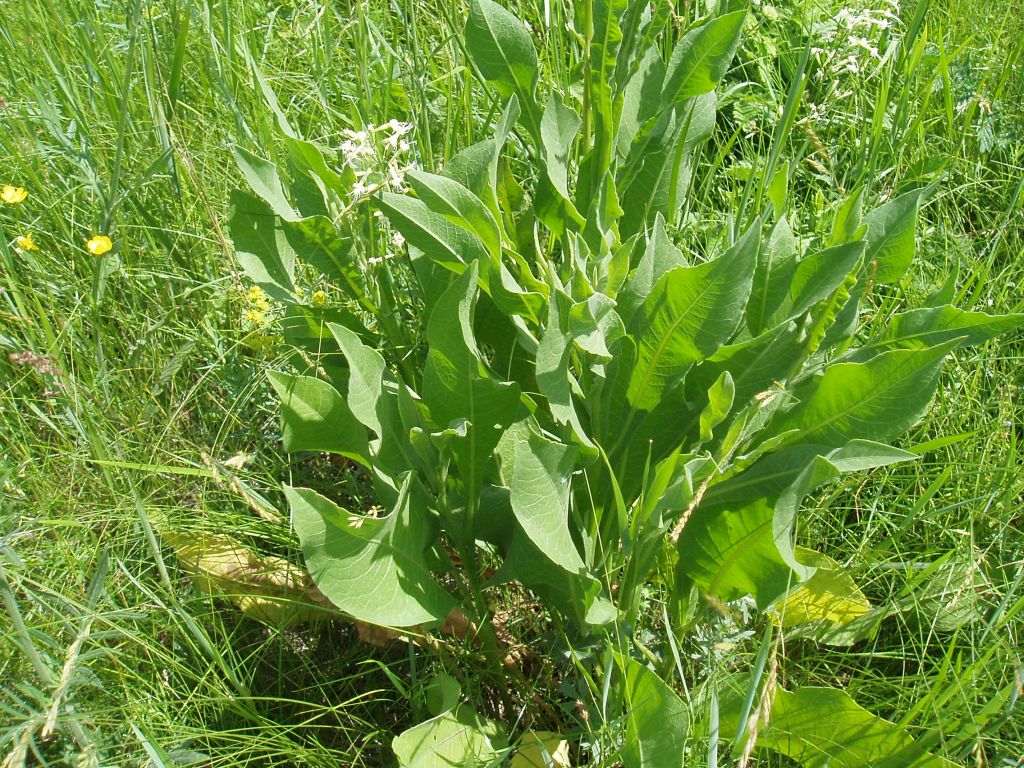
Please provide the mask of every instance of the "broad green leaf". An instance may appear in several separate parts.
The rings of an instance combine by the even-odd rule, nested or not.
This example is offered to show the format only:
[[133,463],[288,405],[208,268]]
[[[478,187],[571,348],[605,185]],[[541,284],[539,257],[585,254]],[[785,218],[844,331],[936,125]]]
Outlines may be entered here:
[[487,372],[477,347],[472,328],[477,286],[477,268],[475,263],[448,287],[435,305],[428,322],[427,337],[429,348],[423,376],[422,395],[436,428],[465,427],[465,437],[457,441],[454,448],[465,487],[467,504],[474,504],[493,450],[505,429],[515,421],[520,392],[515,384],[494,380]]
[[861,187],[848,196],[837,209],[833,222],[830,236],[827,243],[830,248],[860,239],[862,232],[862,209],[864,188]]
[[637,70],[630,79],[623,94],[616,144],[617,152],[620,158],[625,158],[642,127],[651,122],[661,108],[661,96],[664,78],[665,66],[657,46],[651,46],[639,63]]
[[635,660],[616,654],[616,659],[624,678],[626,732],[620,755],[624,768],[680,768],[684,763],[684,751],[689,725],[688,709],[681,699],[654,672]]
[[[336,279],[346,287],[350,298],[356,301],[363,301],[364,292],[362,286],[363,278],[360,268],[351,255],[352,249],[352,242],[350,238],[342,236],[332,221],[324,216],[314,216],[294,221],[282,221],[280,225],[289,244],[300,261],[310,265],[327,276]],[[364,302],[363,307],[368,308]]]
[[432,715],[436,716],[452,710],[457,706],[462,691],[460,683],[453,677],[444,673],[440,673],[433,676],[427,686],[424,696],[428,710]]
[[808,311],[817,303],[825,300],[837,290],[861,261],[865,248],[863,240],[830,248],[810,254],[798,262],[789,280],[787,300],[773,317],[771,324],[799,316]]
[[[792,691],[778,689],[772,702],[769,715],[758,731],[756,746],[774,750],[809,768],[956,768],[955,764],[925,751],[901,728],[872,714],[857,704],[848,694],[838,689],[818,687],[802,687]],[[733,706],[723,705],[722,729],[726,733],[744,726],[738,722],[738,701]]]
[[617,180],[624,214],[619,228],[623,237],[628,237],[648,226],[654,215],[661,212],[669,222],[674,222],[689,183],[690,171],[689,157],[693,147],[707,139],[714,129],[716,113],[716,97],[713,91],[682,102],[674,112],[664,115],[650,132],[643,132],[634,142],[627,161]]
[[505,739],[500,724],[484,719],[468,704],[463,704],[451,710],[412,727],[393,739],[392,748],[398,760],[399,768],[470,768],[492,764],[498,761],[501,751],[505,746]]
[[279,171],[276,165],[270,161],[259,157],[240,147],[235,147],[234,152],[236,163],[249,184],[253,192],[269,205],[274,214],[286,220],[295,220],[300,217],[289,201],[280,178]]
[[799,254],[798,244],[787,219],[784,215],[775,224],[763,247],[759,252],[751,292],[746,311],[746,324],[752,335],[756,336],[769,327],[769,320],[783,304],[787,297]]
[[572,768],[570,760],[570,744],[560,734],[548,731],[528,731],[521,740],[509,764],[509,768]]
[[929,187],[906,193],[869,212],[863,222],[867,228],[866,238],[867,242],[866,261],[869,267],[869,275],[873,274],[874,280],[880,283],[892,283],[902,278],[913,261],[916,249],[915,236],[918,209],[921,201],[931,191]]
[[465,265],[479,260],[485,263],[488,259],[488,253],[480,239],[467,229],[452,223],[444,216],[429,209],[425,203],[412,197],[385,192],[380,194],[376,201],[391,223],[409,242],[437,263],[457,273],[461,273]]
[[662,399],[665,393],[674,387],[693,364],[711,355],[730,338],[742,320],[744,307],[749,293],[760,233],[759,221],[731,248],[716,259],[696,267],[672,269],[662,276],[633,318],[631,329],[638,342],[637,363],[630,380],[627,398],[634,409],[651,411]]
[[228,231],[239,263],[248,277],[274,299],[281,301],[292,301],[294,294],[293,278],[296,254],[285,233],[284,222],[263,200],[248,192],[234,189],[231,194],[231,211]]
[[366,466],[370,466],[366,429],[356,420],[342,396],[331,384],[316,378],[304,376],[293,376],[278,372],[270,372],[268,376],[281,401],[284,447],[288,452],[319,451],[341,454]]
[[619,315],[628,323],[636,310],[648,296],[656,283],[665,273],[674,268],[689,266],[687,259],[672,243],[665,229],[664,217],[659,213],[656,217],[652,229],[647,238],[646,248],[638,264],[629,277],[616,299]]
[[668,63],[662,95],[662,102],[666,108],[686,98],[703,94],[712,91],[725,74],[738,46],[743,25],[747,14],[746,9],[726,14],[711,20],[688,32],[676,46]]
[[983,555],[977,551],[958,552],[952,551],[938,559],[916,574],[903,590],[904,597],[898,602],[899,612],[917,626],[931,632],[953,632],[972,622],[981,620],[985,614],[985,607],[980,596],[991,591],[992,585],[986,578],[982,569]]
[[799,402],[793,409],[776,418],[768,428],[771,435],[794,429],[799,431],[795,441],[807,444],[841,445],[855,438],[886,442],[899,436],[917,421],[925,411],[935,389],[942,364],[949,351],[958,343],[954,340],[934,347],[884,352],[863,363],[838,363],[827,368],[822,376],[811,379],[796,387],[793,394]]
[[578,553],[569,528],[570,479],[576,468],[576,448],[553,442],[531,431],[526,439],[521,439],[515,444],[514,465],[509,484],[512,509],[523,530],[542,553],[555,563],[574,574],[584,571],[586,566]]
[[337,342],[349,365],[347,402],[353,416],[379,436],[383,433],[378,412],[378,405],[381,395],[386,364],[379,352],[365,345],[357,335],[347,327],[335,324],[329,324],[329,330]]
[[410,473],[403,484],[395,507],[386,517],[373,517],[351,514],[312,490],[284,486],[285,493],[291,507],[292,520],[300,540],[306,564],[317,586],[333,604],[356,619],[384,626],[407,627],[442,621],[454,606],[456,601],[433,579],[423,553],[430,540],[431,519],[423,499],[414,490],[414,478]]
[[811,577],[775,604],[780,625],[784,628],[816,622],[825,622],[831,625],[845,625],[867,614],[871,607],[869,602],[851,577],[841,565],[825,555],[802,547],[797,547],[795,553],[798,561],[805,565],[816,569]]
[[530,33],[522,21],[507,10],[492,0],[471,0],[469,14],[465,29],[466,46],[470,57],[486,81],[493,85],[500,95],[506,99],[514,95],[519,98],[533,136],[537,138],[539,130],[539,120],[534,99],[534,92],[538,76],[537,56]]
[[493,216],[480,199],[475,196],[469,189],[453,179],[414,169],[408,172],[406,176],[411,186],[430,210],[476,235],[492,255],[499,256],[501,248],[501,239],[498,226]]
[[948,305],[916,309],[896,315],[888,321],[882,333],[853,352],[848,359],[859,363],[891,349],[931,347],[958,339],[958,347],[982,344],[999,335],[1024,327],[1024,314],[992,315],[964,310]]
[[502,215],[498,199],[498,175],[499,155],[509,133],[519,117],[520,111],[518,97],[511,96],[496,129],[494,137],[469,146],[456,153],[444,166],[443,175],[463,185],[477,196],[489,209],[500,226],[502,222]]
[[797,560],[793,552],[792,529],[802,499],[819,484],[839,475],[918,458],[913,454],[870,441],[852,441],[839,449],[803,445],[791,447],[766,456],[745,471],[709,488],[687,524],[679,541],[679,560],[677,568],[677,589],[686,594],[692,585],[727,602],[750,593],[763,609],[786,593],[802,578],[812,575],[813,569]]
[[[503,487],[485,486],[481,498],[478,533],[481,538],[498,546],[504,558],[502,565],[486,586],[493,586],[512,581],[516,581],[533,591],[548,605],[571,619],[580,627],[607,625],[617,617],[615,607],[603,596],[601,583],[589,573],[571,573],[547,557],[531,540],[519,524],[511,508],[509,489]],[[508,456],[502,462],[502,475],[506,478],[515,471],[515,447],[521,439],[525,439],[526,422],[522,422],[520,431],[515,425],[507,432],[498,451]]]
[[552,91],[542,117],[541,126],[542,148],[547,175],[555,189],[567,200],[571,199],[568,187],[569,157],[572,151],[574,142],[582,121],[574,109],[564,104],[557,92]]
[[788,159],[777,168],[766,188],[765,194],[772,206],[776,222],[783,219],[788,198],[789,166]]
[[587,434],[581,423],[572,398],[572,391],[575,381],[570,370],[572,336],[568,328],[568,307],[562,305],[568,304],[568,297],[561,291],[553,288],[549,297],[547,322],[538,344],[535,357],[536,379],[540,392],[547,400],[552,417],[557,423],[570,425],[577,439],[586,444],[590,444]]
[[713,382],[726,371],[730,372],[734,383],[736,403],[743,405],[750,401],[754,396],[767,391],[787,374],[800,356],[799,330],[795,323],[789,322],[764,332],[755,338],[721,347],[687,376],[686,392],[699,403]]
[[735,387],[731,374],[726,370],[708,391],[708,404],[701,413],[699,418],[700,432],[700,442],[708,442],[712,437],[713,431],[728,415],[733,405],[735,394]]

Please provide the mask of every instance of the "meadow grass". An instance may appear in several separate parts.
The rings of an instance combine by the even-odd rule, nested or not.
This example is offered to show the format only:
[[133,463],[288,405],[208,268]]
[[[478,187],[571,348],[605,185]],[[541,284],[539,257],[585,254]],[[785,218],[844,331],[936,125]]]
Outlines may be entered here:
[[[257,82],[262,77],[303,136],[334,145],[345,129],[396,118],[412,122],[420,163],[429,170],[486,133],[494,106],[474,81],[456,34],[465,10],[454,2],[169,1],[10,0],[0,3],[0,182],[28,189],[26,201],[0,208],[0,592],[5,620],[0,638],[0,752],[10,765],[362,765],[388,762],[390,737],[422,716],[417,692],[428,670],[457,664],[410,646],[380,650],[359,642],[352,628],[331,623],[282,632],[242,617],[226,602],[201,594],[160,541],[159,530],[232,531],[258,550],[299,559],[288,527],[256,516],[244,494],[281,511],[279,480],[298,470],[281,450],[276,406],[262,372],[288,356],[283,346],[253,347],[242,284],[224,229],[230,190],[240,184],[230,151],[236,144],[273,157],[279,151],[275,116]],[[947,369],[932,412],[904,442],[923,453],[923,461],[836,485],[817,497],[802,538],[860,571],[873,602],[908,606],[869,643],[842,652],[787,646],[787,674],[800,681],[842,685],[867,709],[910,727],[933,750],[970,765],[1014,765],[1024,752],[1019,696],[1024,675],[1024,604],[1021,340],[1010,338],[960,355]],[[921,257],[903,291],[923,298],[952,275],[960,306],[1020,312],[1024,258],[1024,15],[1012,0],[935,0],[899,11],[915,44],[851,83],[852,92],[822,105],[823,115],[802,107],[788,147],[801,160],[792,191],[804,216],[822,216],[847,189],[867,181],[876,200],[943,173],[920,234]],[[692,219],[715,223],[740,202],[749,165],[766,155],[787,85],[786,67],[804,43],[792,30],[813,6],[779,2],[775,18],[759,4],[732,83],[740,83],[704,159]],[[579,55],[563,4],[520,2],[548,62],[566,62]],[[558,723],[559,683],[548,670],[523,695],[541,722]],[[95,233],[112,237],[115,258],[95,259],[84,248]],[[224,481],[223,461],[246,453],[241,487]],[[874,295],[878,326],[907,297]],[[469,670],[463,686],[486,702],[493,692]],[[39,250],[16,249],[15,238],[30,232]],[[681,24],[703,13],[695,4],[682,3]],[[813,12],[825,19],[843,5],[838,3]]]

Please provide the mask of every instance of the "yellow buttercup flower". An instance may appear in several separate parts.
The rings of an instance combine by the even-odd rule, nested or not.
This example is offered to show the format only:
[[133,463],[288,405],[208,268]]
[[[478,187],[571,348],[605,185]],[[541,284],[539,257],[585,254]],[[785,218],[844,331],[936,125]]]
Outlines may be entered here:
[[24,235],[16,237],[14,242],[17,249],[21,251],[35,251],[39,250],[38,245],[34,242],[32,233],[30,231]]
[[269,308],[269,298],[265,292],[260,286],[254,285],[246,292],[246,298],[249,303],[258,309],[263,310]]
[[89,253],[95,256],[100,256],[108,252],[112,249],[112,241],[107,235],[96,235],[87,242],[86,247]]
[[9,205],[14,205],[22,203],[26,199],[28,194],[24,187],[14,187],[6,184],[0,191],[0,200]]
[[313,307],[322,308],[326,306],[327,302],[327,293],[323,290],[315,290],[311,296],[311,303]]

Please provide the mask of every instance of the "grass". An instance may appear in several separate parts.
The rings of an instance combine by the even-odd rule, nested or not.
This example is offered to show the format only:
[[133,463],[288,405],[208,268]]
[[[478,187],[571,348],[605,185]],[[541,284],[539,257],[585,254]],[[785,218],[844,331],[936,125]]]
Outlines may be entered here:
[[[459,658],[403,646],[380,650],[360,643],[349,626],[323,625],[282,632],[242,617],[225,602],[200,593],[153,530],[231,530],[259,551],[298,558],[288,529],[255,516],[239,490],[210,471],[240,452],[250,457],[238,476],[272,506],[282,507],[277,483],[295,469],[281,451],[275,405],[262,371],[288,357],[283,346],[253,350],[240,278],[223,231],[230,190],[240,184],[230,148],[278,153],[276,118],[257,85],[257,71],[272,86],[290,120],[308,137],[336,145],[341,130],[396,117],[413,122],[421,163],[430,170],[485,132],[489,105],[468,69],[456,35],[464,10],[442,0],[352,3],[175,0],[164,3],[16,0],[0,3],[0,183],[27,187],[25,203],[0,208],[0,591],[6,620],[0,639],[0,749],[11,765],[175,765],[194,759],[210,765],[378,765],[390,759],[390,736],[423,716],[420,691],[430,669],[458,669]],[[961,355],[948,369],[933,411],[905,442],[923,449],[924,461],[831,488],[818,499],[803,536],[841,561],[861,566],[872,601],[917,607],[887,621],[875,642],[839,653],[797,644],[784,649],[786,679],[844,685],[865,708],[911,727],[931,748],[967,765],[1015,765],[1024,749],[1018,698],[1024,674],[1024,551],[1019,338]],[[876,199],[944,171],[920,235],[921,256],[905,292],[922,298],[953,273],[960,305],[1019,312],[1024,262],[1024,16],[1011,0],[936,0],[899,12],[916,43],[827,103],[828,117],[814,120],[803,107],[786,151],[799,162],[792,193],[803,216],[823,217],[844,190],[865,182]],[[696,221],[720,221],[742,194],[745,168],[767,153],[795,49],[792,21],[812,11],[779,2],[779,21],[759,10],[733,83],[747,81],[724,110],[692,212]],[[577,56],[563,6],[519,3],[552,62]],[[545,669],[530,692],[542,722],[572,722],[571,713],[557,712],[571,683]],[[96,232],[112,236],[116,259],[96,260],[82,246]],[[874,296],[878,325],[905,297],[895,294]],[[468,671],[462,682],[486,704],[492,693]],[[13,238],[30,230],[40,250],[16,251]]]

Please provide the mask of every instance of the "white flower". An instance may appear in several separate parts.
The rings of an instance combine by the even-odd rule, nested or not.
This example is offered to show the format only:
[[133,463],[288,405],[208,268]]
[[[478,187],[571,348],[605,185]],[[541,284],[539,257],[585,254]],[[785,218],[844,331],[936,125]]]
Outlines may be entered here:
[[396,249],[402,248],[405,244],[406,240],[404,236],[398,231],[394,231],[392,235],[392,242]]

